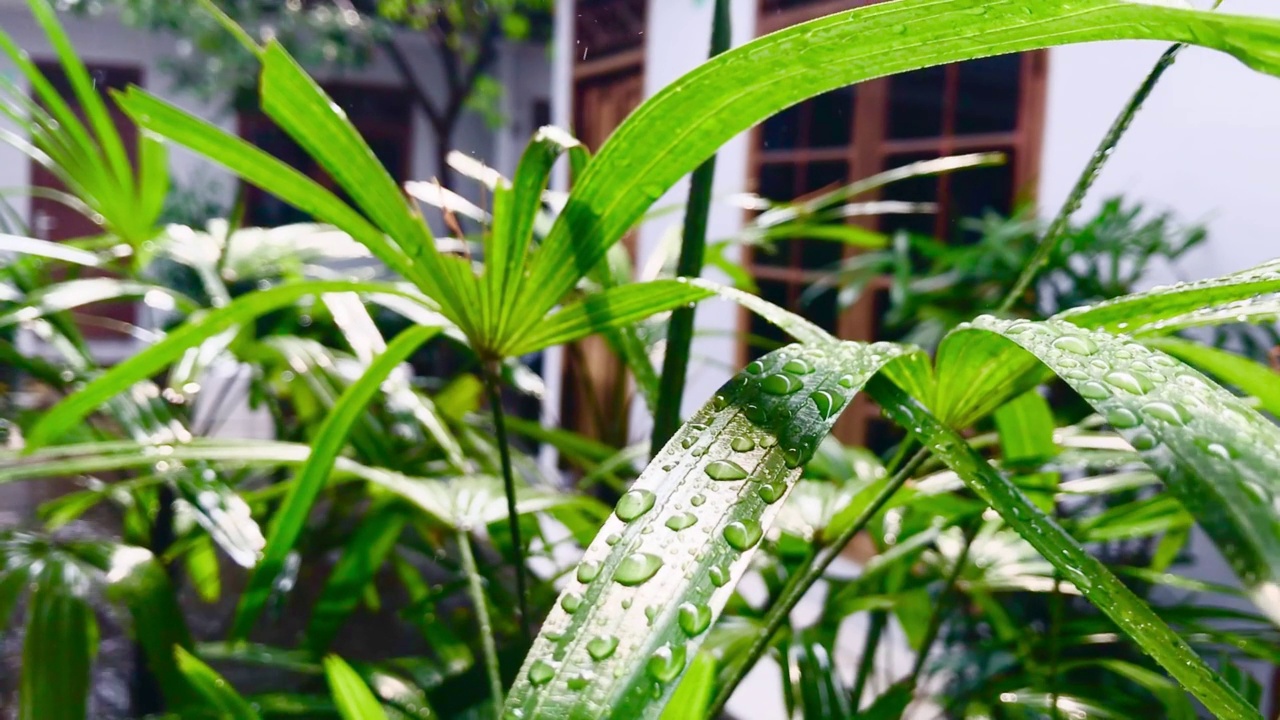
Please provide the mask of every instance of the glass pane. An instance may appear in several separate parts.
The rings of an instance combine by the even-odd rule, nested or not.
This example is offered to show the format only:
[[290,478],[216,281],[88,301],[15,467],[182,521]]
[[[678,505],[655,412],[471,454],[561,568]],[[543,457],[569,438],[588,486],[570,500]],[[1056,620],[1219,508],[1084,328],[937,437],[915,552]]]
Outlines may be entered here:
[[792,149],[798,146],[802,105],[796,105],[786,109],[767,119],[762,126],[762,142],[764,150],[773,150]]
[[788,201],[796,197],[795,180],[795,166],[788,163],[767,163],[761,165],[757,187],[757,194],[767,199],[777,201]]
[[889,81],[889,110],[887,136],[891,139],[902,139],[941,136],[943,126],[942,112],[945,89],[946,67],[934,67],[893,76]]
[[1022,55],[1006,55],[964,62],[958,65],[958,88],[955,127],[956,134],[969,134],[1013,131],[1017,126]]
[[950,195],[947,211],[949,226],[948,235],[963,242],[972,242],[978,239],[976,230],[964,229],[966,219],[980,218],[991,211],[1006,216],[1011,212],[1014,192],[1013,173],[1016,157],[1009,149],[999,149],[1006,154],[1006,162],[998,166],[976,168],[955,173],[950,178]]
[[[936,202],[938,198],[938,178],[934,176],[921,176],[898,181],[886,187],[882,192],[882,199],[917,203]],[[881,217],[879,226],[882,232],[891,233],[901,230],[916,234],[931,236],[935,235],[935,215],[928,213],[917,213],[913,214],[888,214]],[[934,154],[900,154],[887,157],[883,168],[887,170],[922,160],[934,159]]]
[[[839,242],[828,240],[805,239],[800,241],[801,247],[799,251],[798,265],[807,270],[831,270],[835,264],[839,262],[843,255],[843,245]],[[845,162],[814,162],[806,167],[804,186],[805,193],[836,189],[848,182],[848,168]]]
[[808,147],[841,147],[850,145],[852,136],[853,114],[855,98],[854,88],[850,86],[832,91],[811,100],[807,120]]

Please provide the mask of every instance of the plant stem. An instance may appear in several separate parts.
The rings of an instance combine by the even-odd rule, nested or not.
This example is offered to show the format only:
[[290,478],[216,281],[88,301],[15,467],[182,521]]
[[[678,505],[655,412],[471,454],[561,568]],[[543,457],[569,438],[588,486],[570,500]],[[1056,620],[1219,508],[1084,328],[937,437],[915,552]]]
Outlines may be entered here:
[[1058,677],[1060,657],[1060,644],[1061,626],[1063,619],[1063,598],[1061,590],[1061,573],[1055,569],[1054,576],[1053,592],[1050,599],[1051,624],[1049,641],[1050,661],[1048,682],[1050,690],[1052,720],[1060,720],[1061,716],[1059,705]]
[[471,539],[467,530],[458,530],[457,539],[462,567],[467,576],[469,591],[475,610],[479,627],[487,676],[494,705],[495,717],[500,719],[503,700],[503,689],[497,652],[492,625],[480,576],[471,545]]
[[887,611],[881,610],[873,610],[870,615],[868,628],[854,683],[850,695],[850,706],[856,714],[861,705],[862,696],[874,664],[879,642],[888,619]]
[[520,627],[526,644],[531,641],[526,584],[524,552],[516,503],[516,492],[509,445],[500,393],[500,370],[494,365],[490,365],[484,374],[495,427],[495,439],[498,446],[508,513],[508,522],[515,560],[516,589]]
[[915,659],[908,681],[911,687],[915,687],[933,645],[939,635],[945,614],[949,610],[950,600],[960,575],[967,564],[968,556],[977,532],[977,523],[965,531],[964,543],[951,571],[946,578],[943,588],[935,603],[923,641]]
[[857,518],[836,538],[806,562],[790,579],[765,617],[765,626],[757,635],[746,655],[746,660],[735,668],[733,675],[722,684],[712,704],[708,717],[716,717],[722,710],[735,688],[768,648],[778,630],[789,618],[791,612],[810,587],[817,581],[852,538],[861,531],[905,482],[929,453],[924,448],[914,454],[908,462],[891,477]]
[[1160,57],[1152,69],[1124,107],[1100,142],[1057,214],[1051,222],[1034,254],[999,307],[999,313],[1007,312],[1026,291],[1058,245],[1066,231],[1070,218],[1079,208],[1086,194],[1144,102],[1185,45],[1179,43],[1169,47]]
[[[656,456],[680,424],[680,411],[687,374],[695,314],[695,307],[674,309],[668,325],[667,340],[651,439],[651,456]],[[692,173],[682,233],[682,244],[675,275],[682,277],[699,277],[704,263],[708,220],[716,160],[713,154]],[[729,0],[715,0],[709,58],[713,58],[730,47],[730,34]]]

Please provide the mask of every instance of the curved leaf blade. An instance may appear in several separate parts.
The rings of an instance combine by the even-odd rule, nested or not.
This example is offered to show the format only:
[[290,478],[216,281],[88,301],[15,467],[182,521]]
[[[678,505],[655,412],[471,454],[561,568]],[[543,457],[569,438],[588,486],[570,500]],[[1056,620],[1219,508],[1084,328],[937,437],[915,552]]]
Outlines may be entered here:
[[573,190],[549,237],[535,256],[525,300],[542,313],[551,308],[667,189],[713,154],[720,145],[778,111],[820,93],[873,78],[946,63],[1079,42],[1126,39],[1149,39],[1192,43],[1227,52],[1260,71],[1280,73],[1273,47],[1280,33],[1280,22],[1115,0],[1050,0],[1034,3],[991,3],[986,0],[900,0],[875,4],[790,27],[724,53],[681,78],[643,104],[613,133]]
[[323,664],[326,678],[340,716],[345,720],[386,720],[387,716],[380,703],[363,679],[344,661],[336,655],[329,655],[324,658]]
[[422,344],[439,333],[440,328],[416,326],[406,330],[392,340],[358,380],[347,387],[328,414],[312,442],[311,451],[281,506],[273,517],[262,559],[254,571],[244,592],[233,622],[231,637],[244,640],[268,601],[273,583],[302,530],[314,502],[328,480],[338,455],[347,442],[348,433],[388,376]]
[[806,462],[857,390],[872,374],[909,351],[886,343],[868,346],[851,343],[811,348],[792,346],[763,357],[731,381],[673,437],[625,495],[588,550],[577,574],[544,625],[509,696],[505,710],[528,717],[574,717],[607,714],[614,718],[655,718],[725,603]]
[[183,648],[176,648],[175,655],[178,666],[202,701],[202,709],[212,709],[216,717],[234,720],[259,720],[258,714],[242,696],[214,670]]
[[938,352],[939,415],[945,418],[973,416],[967,408],[1005,399],[1028,378],[1040,379],[1044,367],[1058,375],[1117,430],[1187,508],[1223,552],[1262,610],[1280,624],[1280,515],[1276,506],[1280,485],[1275,469],[1280,466],[1280,430],[1241,400],[1176,359],[1127,338],[1082,329],[1064,321],[1006,321],[984,316],[946,336]]
[[1239,389],[1260,402],[1261,408],[1280,418],[1280,375],[1270,368],[1247,358],[1219,349],[1172,337],[1142,338],[1143,344],[1165,352]]

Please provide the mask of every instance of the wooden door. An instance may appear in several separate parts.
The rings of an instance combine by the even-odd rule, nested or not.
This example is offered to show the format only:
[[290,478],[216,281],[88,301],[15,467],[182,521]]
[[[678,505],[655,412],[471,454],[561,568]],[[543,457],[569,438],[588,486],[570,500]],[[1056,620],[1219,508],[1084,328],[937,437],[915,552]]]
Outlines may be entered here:
[[[564,424],[578,432],[616,447],[623,447],[627,444],[630,383],[623,362],[612,350],[604,338],[596,336],[567,346],[564,367],[561,413]],[[579,67],[579,78],[575,84],[574,125],[578,138],[595,153],[611,133],[644,99],[642,64],[635,62],[613,63],[607,72],[590,72],[590,68]],[[633,232],[621,240],[634,258],[635,240]]]
[[[38,238],[55,241],[63,241],[103,234],[103,229],[89,218],[59,202],[45,197],[32,197],[30,208],[30,231]],[[136,157],[137,136],[136,127],[108,96],[108,91],[142,83],[140,68],[89,64],[88,69],[100,94],[106,98],[108,109],[130,157]],[[127,328],[137,321],[137,307],[133,302],[101,303],[75,312],[82,333],[88,338],[122,338],[127,336]],[[84,122],[84,114],[60,65],[53,63],[38,63],[39,68]],[[65,186],[45,167],[33,161],[31,165],[31,186],[65,191]],[[101,277],[112,273],[85,269],[80,277]]]

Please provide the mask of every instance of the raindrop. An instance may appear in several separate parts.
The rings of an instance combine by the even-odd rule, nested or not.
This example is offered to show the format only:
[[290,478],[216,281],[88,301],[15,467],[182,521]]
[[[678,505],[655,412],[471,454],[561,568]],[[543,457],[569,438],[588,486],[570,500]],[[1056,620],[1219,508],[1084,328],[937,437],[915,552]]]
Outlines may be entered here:
[[693,525],[697,522],[697,516],[689,512],[681,512],[675,514],[668,518],[665,524],[667,528],[677,532],[687,528]]
[[714,480],[721,481],[733,481],[745,479],[748,475],[747,471],[735,462],[727,460],[717,460],[708,464],[705,469],[706,474]]
[[629,491],[623,495],[617,504],[615,512],[620,519],[629,522],[645,514],[654,506],[656,498],[653,492],[641,489]]
[[584,561],[579,564],[576,573],[576,577],[579,582],[588,583],[595,579],[598,575],[602,565],[596,561]]
[[732,439],[730,443],[731,448],[737,452],[748,452],[754,449],[756,445],[755,441],[751,438],[746,436],[739,436]]
[[582,596],[576,593],[571,592],[564,595],[560,601],[561,606],[566,612],[573,613],[581,606],[582,600]]
[[706,630],[710,623],[712,613],[708,606],[685,602],[678,607],[678,624],[691,637],[697,636]]
[[1094,355],[1098,350],[1098,346],[1090,339],[1086,337],[1070,336],[1064,336],[1058,338],[1052,342],[1053,347],[1065,352],[1071,353],[1077,355]]
[[571,690],[575,691],[579,691],[587,687],[594,678],[594,674],[586,671],[584,671],[569,678],[566,682],[567,687]]
[[783,456],[784,464],[787,468],[792,469],[800,466],[804,460],[804,455],[802,449],[795,447],[791,447],[783,449]]
[[1150,379],[1139,373],[1131,373],[1123,371],[1114,371],[1103,377],[1104,381],[1113,386],[1133,394],[1147,394],[1154,386]]
[[743,407],[742,412],[745,417],[751,422],[758,425],[764,423],[767,419],[767,414],[763,408],[755,404],[748,404]]
[[808,374],[814,371],[814,367],[807,361],[801,358],[795,358],[784,363],[783,370],[786,372],[798,375]]
[[645,616],[649,625],[652,625],[657,615],[659,607],[653,605],[645,607],[644,612]]
[[543,659],[538,659],[531,664],[528,674],[528,678],[533,685],[538,686],[546,684],[553,678],[556,668],[551,662]]
[[775,446],[777,443],[777,437],[770,435],[763,435],[758,441],[758,445],[762,448],[769,448]]
[[713,398],[711,404],[713,409],[718,411],[724,409],[728,404],[727,398],[721,394],[716,394]]
[[612,546],[617,544],[621,539],[621,535],[618,533],[612,533],[605,538],[606,544]]
[[823,420],[827,420],[839,410],[842,404],[842,400],[829,391],[823,390],[819,390],[810,395],[816,406],[820,416]]
[[662,559],[655,555],[641,552],[636,552],[628,555],[620,562],[614,576],[615,581],[625,586],[637,586],[652,578],[663,565]]
[[729,580],[729,574],[727,570],[718,566],[710,569],[709,573],[709,577],[712,583],[717,587],[723,587]]
[[669,682],[677,678],[684,668],[686,657],[686,650],[683,644],[677,645],[666,645],[656,650],[647,662],[647,671],[651,677],[660,682]]
[[1225,446],[1219,443],[1210,443],[1204,448],[1208,453],[1224,460],[1229,460],[1233,459],[1231,451]]
[[837,382],[841,387],[850,388],[855,387],[855,377],[849,373],[841,376]]
[[760,361],[756,360],[751,362],[745,367],[745,371],[750,374],[758,374],[764,371],[764,365]]
[[1112,395],[1105,386],[1095,381],[1087,381],[1080,384],[1076,389],[1079,395],[1084,398],[1097,400],[1106,399]]
[[1133,436],[1130,440],[1131,445],[1137,450],[1142,451],[1152,450],[1158,443],[1156,438],[1151,433],[1141,432]]
[[1161,402],[1153,402],[1145,404],[1142,409],[1145,414],[1153,418],[1175,425],[1183,425],[1191,419],[1190,413],[1176,404]]
[[695,494],[690,500],[690,504],[694,507],[700,507],[705,503],[706,499],[704,495],[700,494]]
[[766,377],[761,383],[761,389],[766,393],[779,396],[791,394],[799,390],[803,387],[803,382],[794,376],[783,373],[778,373]]
[[616,650],[619,644],[619,639],[611,635],[604,635],[594,637],[587,643],[586,647],[589,654],[594,660],[599,661],[603,660],[611,656]]
[[758,496],[767,504],[772,504],[781,498],[786,488],[780,484],[765,484],[760,487],[757,492]]
[[1110,409],[1106,414],[1106,420],[1112,426],[1119,429],[1125,429],[1134,427],[1140,424],[1139,418],[1131,411],[1122,407]]
[[729,524],[723,529],[723,536],[730,546],[740,551],[748,550],[756,544],[762,538],[762,530],[758,522],[748,519],[741,521],[736,521]]

